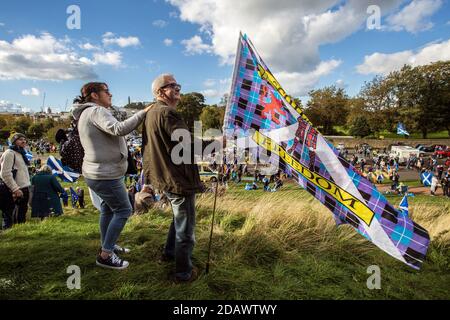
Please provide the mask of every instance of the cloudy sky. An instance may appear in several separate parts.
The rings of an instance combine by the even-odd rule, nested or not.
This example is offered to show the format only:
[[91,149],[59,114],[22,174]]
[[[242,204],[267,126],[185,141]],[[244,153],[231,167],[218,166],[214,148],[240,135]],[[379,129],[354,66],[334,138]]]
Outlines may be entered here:
[[[379,74],[386,74],[406,64],[419,65],[450,58],[450,0],[346,0],[301,0],[127,0],[31,1],[1,1],[0,6],[0,103],[16,103],[39,111],[42,105],[45,92],[45,106],[64,109],[67,101],[69,106],[83,84],[93,80],[107,82],[113,95],[114,105],[123,106],[131,96],[132,101],[152,100],[150,89],[152,79],[160,73],[174,73],[184,92],[201,91],[210,103],[216,103],[224,93],[229,91],[230,81],[239,32],[247,33],[268,66],[291,95],[305,98],[309,90],[333,84],[345,88],[350,95],[356,95],[364,82]],[[80,29],[68,29],[74,22],[70,5],[77,5],[80,10]]]

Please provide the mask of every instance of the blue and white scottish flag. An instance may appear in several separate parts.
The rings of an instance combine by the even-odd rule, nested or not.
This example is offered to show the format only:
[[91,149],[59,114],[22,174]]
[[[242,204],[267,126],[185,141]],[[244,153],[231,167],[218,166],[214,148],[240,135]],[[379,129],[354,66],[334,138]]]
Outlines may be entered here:
[[26,150],[26,156],[28,160],[29,161],[31,162],[33,158],[33,157],[32,153],[28,150]]
[[80,176],[80,174],[73,171],[69,168],[62,165],[61,161],[57,159],[53,156],[50,156],[47,161],[47,165],[52,169],[53,175],[56,175],[62,179],[62,181],[72,183],[76,181],[77,181]]
[[423,172],[420,177],[421,181],[424,186],[431,186],[431,184],[433,173],[431,172]]
[[406,130],[404,124],[399,122],[397,128],[397,134],[400,135],[408,135],[409,137],[409,134]]
[[409,213],[408,200],[408,195],[405,195],[400,203],[399,208],[399,210],[398,210],[403,216],[408,217]]

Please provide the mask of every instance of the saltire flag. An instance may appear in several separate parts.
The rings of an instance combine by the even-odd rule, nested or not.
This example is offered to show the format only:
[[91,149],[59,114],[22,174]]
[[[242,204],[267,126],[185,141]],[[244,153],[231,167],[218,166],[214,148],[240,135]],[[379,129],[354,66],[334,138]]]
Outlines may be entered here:
[[281,86],[257,53],[247,36],[240,35],[230,95],[227,105],[224,122],[224,135],[228,144],[230,140],[235,141],[236,148],[247,148],[253,157],[266,153],[273,165],[277,166],[294,179],[333,213],[337,224],[349,224],[378,247],[399,260],[416,269],[420,269],[425,257],[430,239],[427,231],[407,217],[402,216],[368,180],[357,173],[355,168],[344,158],[339,155],[339,151],[314,128],[302,109],[295,101]]
[[432,172],[427,172],[425,171],[420,175],[421,181],[424,186],[431,186],[433,174]]
[[71,204],[74,209],[77,205],[79,199],[78,195],[75,190],[71,187],[70,186],[71,198]]
[[409,137],[409,134],[406,130],[404,124],[399,122],[397,128],[397,134],[400,135],[408,135]]
[[408,195],[404,195],[404,196],[402,200],[399,205],[399,213],[406,217],[410,216],[409,215],[409,211],[408,200]]
[[31,162],[33,158],[33,157],[32,153],[28,150],[24,150],[26,151],[25,157],[26,156],[28,160],[29,161]]
[[56,175],[62,179],[62,181],[72,183],[76,181],[77,181],[80,176],[80,174],[75,172],[71,169],[69,167],[63,166],[60,160],[55,158],[54,156],[49,156],[48,161],[47,159],[47,164],[52,170],[53,175]]

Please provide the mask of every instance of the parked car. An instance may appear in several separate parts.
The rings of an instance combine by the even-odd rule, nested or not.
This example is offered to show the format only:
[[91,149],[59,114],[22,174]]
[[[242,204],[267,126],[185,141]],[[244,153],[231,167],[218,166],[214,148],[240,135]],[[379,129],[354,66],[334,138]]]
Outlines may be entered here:
[[435,145],[431,146],[426,146],[421,144],[417,144],[415,148],[422,152],[434,152],[435,150]]
[[213,171],[210,164],[206,162],[200,162],[198,163],[197,163],[199,170],[199,174],[201,181],[206,182],[217,182],[218,180],[218,173],[217,171]]
[[450,147],[445,148],[447,149],[439,150],[435,151],[434,154],[436,156],[439,158],[450,157]]

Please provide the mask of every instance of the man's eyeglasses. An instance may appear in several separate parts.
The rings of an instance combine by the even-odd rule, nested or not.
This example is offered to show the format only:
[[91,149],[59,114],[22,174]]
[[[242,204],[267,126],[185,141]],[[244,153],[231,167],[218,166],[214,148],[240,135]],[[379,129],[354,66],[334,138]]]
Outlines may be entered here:
[[182,90],[181,89],[181,85],[177,83],[171,83],[166,85],[162,87],[161,88],[161,89],[170,88],[174,89],[178,91]]

